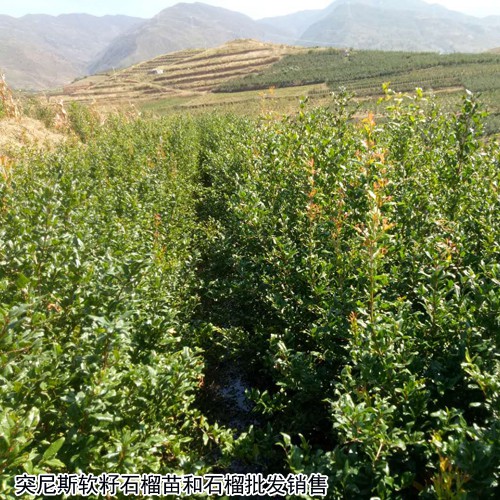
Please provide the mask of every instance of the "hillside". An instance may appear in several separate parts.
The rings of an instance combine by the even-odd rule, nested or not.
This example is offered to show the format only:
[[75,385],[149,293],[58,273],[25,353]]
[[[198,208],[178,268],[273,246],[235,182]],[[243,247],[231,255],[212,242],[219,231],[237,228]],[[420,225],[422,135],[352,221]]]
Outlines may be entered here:
[[58,86],[86,73],[87,67],[107,46],[117,36],[139,22],[139,19],[125,16],[107,16],[99,17],[83,14],[71,14],[58,16],[38,15],[29,15],[19,18],[0,16],[0,70],[6,73],[8,83],[14,87],[39,90]]
[[500,31],[497,24],[491,19],[486,21],[449,10],[437,5],[431,5],[421,1],[401,2],[394,0],[337,0],[326,15],[306,29],[300,37],[298,43],[311,46],[317,45],[385,50],[430,51],[447,53],[452,52],[478,52],[490,49],[500,43]]
[[299,98],[306,96],[320,104],[327,104],[331,99],[331,92],[343,87],[354,93],[360,101],[375,102],[381,97],[383,84],[388,81],[393,91],[412,92],[417,87],[437,93],[441,99],[454,104],[466,89],[481,93],[481,99],[490,112],[487,122],[487,131],[492,133],[500,130],[500,57],[494,52],[478,54],[446,54],[390,51],[342,50],[330,48],[308,48],[266,43],[253,40],[236,40],[212,49],[192,49],[166,54],[122,70],[85,78],[65,87],[63,93],[54,95],[54,99],[74,100],[106,108],[133,104],[140,109],[162,114],[199,110],[221,109],[245,115],[259,114],[265,109],[285,113],[293,111]]
[[311,46],[317,45],[388,50],[400,50],[448,52],[479,52],[500,45],[500,16],[490,16],[482,19],[456,12],[439,5],[417,0],[336,0],[323,9],[307,10],[284,16],[266,18],[256,21],[240,13],[198,2],[190,4],[180,3],[165,9],[151,19],[137,25],[113,40],[104,52],[89,65],[89,72],[94,73],[114,68],[122,68],[169,52],[200,47],[214,47],[232,39],[251,38],[263,41]]
[[290,54],[301,50],[289,46],[266,43],[253,40],[236,40],[212,49],[189,49],[167,54],[110,74],[85,79],[66,86],[64,90],[66,96],[75,100],[104,103],[122,103],[131,100],[157,99],[177,95],[183,95],[211,91],[228,80],[263,71],[286,54]]
[[202,47],[206,48],[215,47],[233,39],[248,38],[258,39],[262,41],[280,38],[282,34],[279,29],[270,28],[256,22],[249,17],[239,13],[201,3],[188,4],[180,3],[172,7],[165,9],[150,20],[139,25],[114,40],[107,49],[90,67],[90,72],[95,73],[113,68],[121,68],[156,57],[162,54],[186,49]]
[[1,164],[1,159],[8,154],[14,154],[23,147],[40,148],[50,149],[65,141],[67,136],[55,130],[48,129],[41,121],[26,117],[16,119],[12,118],[8,119],[0,118],[0,166]]

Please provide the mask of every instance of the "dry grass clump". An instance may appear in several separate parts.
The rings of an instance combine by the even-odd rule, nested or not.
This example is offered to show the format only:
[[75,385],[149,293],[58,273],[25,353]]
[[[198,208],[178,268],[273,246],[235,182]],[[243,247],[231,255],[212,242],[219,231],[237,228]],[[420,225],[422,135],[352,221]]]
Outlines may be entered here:
[[6,82],[4,74],[0,74],[0,99],[2,106],[3,110],[3,114],[8,118],[20,118],[20,113],[19,108],[15,100],[14,100],[12,92],[8,86]]
[[13,162],[12,159],[5,155],[0,155],[0,177],[5,183],[9,184],[10,180]]
[[18,118],[11,118],[0,120],[0,155],[5,154],[12,154],[25,146],[38,148],[51,149],[68,138],[67,134],[52,130],[47,129],[41,121],[26,117],[19,116]]
[[25,99],[22,103],[15,98],[6,81],[4,74],[0,74],[0,175],[5,178],[9,173],[11,166],[11,158],[16,156],[18,151],[24,147],[46,148],[50,149],[60,143],[68,137],[66,133],[69,128],[68,115],[62,101],[54,105],[49,104],[44,106],[37,97]]

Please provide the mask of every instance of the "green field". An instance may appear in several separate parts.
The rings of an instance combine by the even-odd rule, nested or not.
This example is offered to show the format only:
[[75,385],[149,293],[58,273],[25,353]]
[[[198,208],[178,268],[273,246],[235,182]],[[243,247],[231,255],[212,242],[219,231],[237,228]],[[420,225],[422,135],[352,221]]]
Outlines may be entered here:
[[380,83],[388,81],[397,86],[400,82],[403,86],[394,90],[413,90],[403,87],[408,83],[417,86],[431,86],[437,88],[473,83],[479,87],[469,90],[490,90],[499,86],[494,76],[498,74],[500,66],[500,55],[492,53],[476,54],[449,54],[371,51],[328,49],[312,49],[308,52],[286,56],[269,68],[259,73],[230,81],[220,86],[219,90],[229,92],[244,90],[267,88],[271,86],[281,87],[326,82],[335,88],[342,84],[351,90],[380,88]]
[[[272,88],[295,87],[297,91],[296,95],[301,95],[301,87],[305,85],[326,83],[332,90],[337,91],[341,86],[359,97],[376,99],[382,95],[382,84],[389,82],[392,89],[399,92],[412,92],[418,87],[428,91],[453,95],[453,103],[457,102],[465,89],[482,94],[482,99],[491,115],[487,122],[488,132],[500,132],[500,55],[496,53],[472,54],[450,54],[368,51],[328,49],[312,49],[308,52],[286,56],[272,66],[261,72],[227,82],[218,87],[217,92],[228,93]],[[329,92],[324,89],[323,96]],[[444,101],[450,96],[444,95]]]
[[[219,473],[322,474],[328,478],[328,499],[350,498],[421,499],[497,498],[500,479],[500,145],[484,135],[482,106],[468,94],[450,111],[423,95],[402,97],[388,92],[384,101],[385,119],[360,111],[359,103],[339,94],[324,109],[302,103],[291,116],[249,118],[211,113],[162,118],[110,116],[103,125],[96,114],[76,105],[70,109],[69,126],[77,139],[49,150],[26,149],[0,158],[0,497],[15,498],[15,475],[48,473],[193,474]],[[281,490],[286,498],[313,498],[290,494],[284,484]]]

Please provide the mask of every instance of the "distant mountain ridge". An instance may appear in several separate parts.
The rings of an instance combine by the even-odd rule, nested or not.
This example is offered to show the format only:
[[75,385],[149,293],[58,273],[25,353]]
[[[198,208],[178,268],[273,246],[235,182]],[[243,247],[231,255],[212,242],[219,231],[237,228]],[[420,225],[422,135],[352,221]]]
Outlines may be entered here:
[[88,66],[108,45],[117,36],[142,20],[125,16],[108,16],[98,17],[85,14],[67,14],[58,16],[38,15],[29,15],[19,18],[0,16],[0,70],[6,73],[8,83],[19,88],[41,89],[57,86],[85,74]]
[[337,0],[330,7],[326,15],[305,30],[297,42],[302,45],[316,45],[350,47],[364,49],[422,51],[453,52],[477,52],[487,50],[500,44],[500,24],[493,18],[484,20],[447,9],[441,5],[431,4],[418,0]]
[[259,23],[272,28],[279,29],[295,40],[299,39],[306,29],[323,18],[332,10],[333,10],[334,4],[332,4],[325,9],[320,9],[306,10],[282,16],[265,18],[258,20]]
[[143,19],[120,16],[97,17],[84,14],[75,14],[58,16],[30,15],[19,19],[0,15],[0,70],[6,72],[8,82],[18,88],[43,89],[62,85],[87,74],[123,68],[167,53],[190,48],[211,48],[237,38],[252,38],[260,41],[307,46],[329,46],[389,50],[453,52],[473,52],[486,51],[500,46],[500,16],[491,16],[481,19],[418,0],[336,0],[324,9],[307,10],[284,16],[266,18],[256,21],[240,13],[202,3],[180,3],[163,10],[151,19]]

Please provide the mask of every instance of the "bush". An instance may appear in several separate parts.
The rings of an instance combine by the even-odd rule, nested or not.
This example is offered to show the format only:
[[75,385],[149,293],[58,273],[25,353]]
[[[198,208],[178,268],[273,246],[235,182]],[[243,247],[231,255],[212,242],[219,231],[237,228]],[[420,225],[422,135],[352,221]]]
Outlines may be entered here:
[[[12,497],[12,475],[26,472],[165,472],[247,471],[267,473],[322,473],[329,476],[329,498],[497,498],[500,472],[499,419],[500,246],[499,145],[483,138],[484,112],[472,94],[465,94],[460,109],[447,114],[419,91],[413,97],[387,92],[382,107],[389,112],[383,122],[371,113],[362,118],[346,94],[337,95],[329,109],[310,109],[304,101],[295,116],[254,121],[227,116],[154,120],[111,118],[101,126],[89,110],[75,107],[71,119],[85,144],[66,145],[51,153],[25,153],[0,181],[0,480],[3,496]],[[235,425],[227,415],[233,409],[212,404],[233,366],[247,386],[254,410]]]
[[206,421],[193,402],[203,378],[203,360],[198,350],[187,346],[188,319],[195,304],[189,292],[197,257],[191,248],[195,231],[192,176],[196,165],[196,138],[189,123],[124,123],[117,120],[99,131],[99,137],[82,146],[33,157],[16,165],[10,184],[1,184],[0,275],[1,412],[0,467],[2,490],[10,496],[13,475],[23,470],[33,474],[44,471],[87,472],[176,471],[207,472],[216,458],[207,458],[231,435]]
[[[297,116],[260,125],[252,137],[227,152],[223,144],[221,154],[239,158],[238,172],[214,187],[215,192],[231,192],[215,225],[212,261],[220,263],[205,292],[227,312],[220,317],[220,326],[243,327],[247,333],[246,341],[240,339],[240,364],[246,367],[254,382],[252,396],[262,427],[244,436],[241,446],[249,452],[247,459],[271,471],[283,468],[296,472],[321,472],[330,476],[331,498],[354,497],[408,498],[418,494],[452,499],[466,494],[493,499],[498,482],[498,423],[493,405],[498,379],[498,302],[496,295],[499,249],[498,193],[498,145],[482,143],[482,110],[471,95],[464,96],[462,109],[450,117],[418,93],[414,98],[387,94],[390,113],[384,125],[377,125],[373,115],[353,123],[349,105],[340,95],[333,111],[303,109]],[[285,463],[274,445],[277,441],[286,454]],[[481,359],[481,369],[470,360]]]

